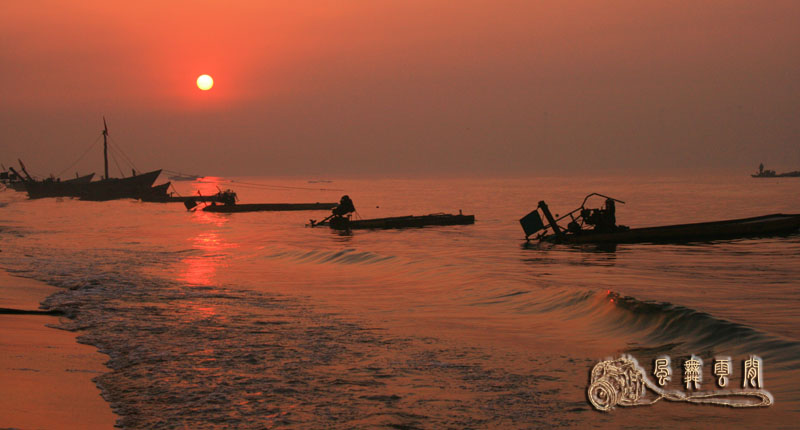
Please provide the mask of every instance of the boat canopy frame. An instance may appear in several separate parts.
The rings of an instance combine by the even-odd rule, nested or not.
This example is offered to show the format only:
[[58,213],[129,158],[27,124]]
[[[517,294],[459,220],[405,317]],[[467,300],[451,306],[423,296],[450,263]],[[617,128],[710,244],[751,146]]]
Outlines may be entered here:
[[[564,229],[557,223],[569,217],[572,223],[577,223],[582,230],[585,224],[585,220],[582,214],[587,210],[586,203],[591,197],[598,196],[618,203],[625,204],[624,201],[599,193],[594,192],[585,196],[579,207],[555,219],[550,212],[548,207],[544,200],[538,202],[537,208],[519,220],[525,233],[525,240],[530,240],[530,236],[539,233],[534,239],[540,240],[547,235],[548,229],[552,229],[554,234],[559,237],[565,234]],[[540,209],[549,224],[544,224],[539,213]],[[575,213],[579,214],[576,219]]]

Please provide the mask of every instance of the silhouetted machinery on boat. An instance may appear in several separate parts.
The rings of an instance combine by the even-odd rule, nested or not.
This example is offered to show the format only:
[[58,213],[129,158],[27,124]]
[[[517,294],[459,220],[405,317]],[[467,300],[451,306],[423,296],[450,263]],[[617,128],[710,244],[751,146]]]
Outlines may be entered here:
[[[624,204],[623,201],[597,193],[591,193],[585,197],[580,207],[555,220],[545,201],[540,201],[536,209],[520,220],[527,239],[532,235],[540,231],[545,230],[542,235],[546,232],[547,227],[551,228],[556,237],[561,237],[567,234],[578,235],[586,231],[602,233],[610,233],[629,230],[628,226],[616,225],[616,202]],[[597,196],[606,198],[604,207],[592,209],[585,207],[587,201],[593,196]],[[571,218],[565,231],[557,222],[567,218]],[[543,214],[548,223],[546,227],[540,216],[539,211]]]
[[187,210],[192,210],[200,203],[207,202],[211,203],[211,206],[215,206],[218,202],[224,205],[231,206],[236,205],[238,198],[237,193],[230,189],[222,190],[218,188],[218,193],[208,196],[203,195],[198,191],[197,196],[187,197],[183,198],[183,202]]
[[[616,204],[625,202],[597,193],[593,193],[586,196],[580,207],[556,219],[552,214],[544,201],[540,201],[536,209],[519,220],[528,241],[534,234],[536,240],[563,243],[640,243],[704,241],[753,236],[762,236],[791,233],[800,229],[800,215],[792,214],[774,214],[756,217],[721,221],[639,228],[632,229],[626,226],[616,224]],[[598,196],[606,199],[603,207],[596,209],[585,208],[586,203],[592,196]],[[570,218],[566,228],[560,227],[559,222]],[[547,222],[547,226],[542,219],[542,214]]]

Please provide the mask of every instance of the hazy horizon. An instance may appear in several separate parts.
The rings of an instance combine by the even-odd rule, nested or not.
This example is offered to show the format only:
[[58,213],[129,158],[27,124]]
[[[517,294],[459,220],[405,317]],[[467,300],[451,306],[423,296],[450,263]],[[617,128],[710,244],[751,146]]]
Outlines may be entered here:
[[[513,176],[537,172],[715,170],[755,171],[759,162],[776,171],[800,170],[800,25],[800,3],[789,1],[618,2],[571,1],[555,4],[514,1],[503,2],[385,1],[263,3],[259,2],[142,2],[123,4],[94,1],[47,1],[6,4],[0,17],[0,161],[7,166],[22,158],[32,171],[47,174],[65,170],[99,137],[105,115],[112,138],[141,170],[160,168],[199,174],[301,176],[316,178],[364,176]],[[65,175],[102,170],[102,150],[100,144]],[[215,87],[204,93],[196,88],[195,79],[206,72],[215,78]]]

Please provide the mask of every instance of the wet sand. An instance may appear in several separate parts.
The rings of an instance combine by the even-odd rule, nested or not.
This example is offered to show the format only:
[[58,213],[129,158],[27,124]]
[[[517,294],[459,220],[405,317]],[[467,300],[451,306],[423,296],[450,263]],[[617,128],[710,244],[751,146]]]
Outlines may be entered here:
[[[57,322],[58,317],[46,315],[18,315],[0,314],[0,410],[0,428],[43,429],[108,429],[113,427],[117,418],[102,397],[100,391],[91,379],[108,370],[103,364],[108,358],[93,347],[77,343],[74,333],[45,326]],[[0,269],[0,308],[38,310],[41,300],[59,290],[54,287],[29,279],[15,277]]]

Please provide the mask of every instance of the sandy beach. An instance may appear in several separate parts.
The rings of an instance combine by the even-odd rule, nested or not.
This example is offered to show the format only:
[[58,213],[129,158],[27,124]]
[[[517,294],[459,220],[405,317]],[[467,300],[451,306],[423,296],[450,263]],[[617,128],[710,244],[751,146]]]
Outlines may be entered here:
[[[52,328],[45,325],[56,323],[58,317],[46,315],[18,315],[0,314],[0,371],[2,375],[0,389],[0,427],[26,429],[104,429],[113,428],[116,418],[92,379],[108,369],[102,364],[108,359],[93,347],[77,343],[75,333]],[[0,269],[0,308],[38,310],[41,301],[59,289],[33,280],[12,276]]]

